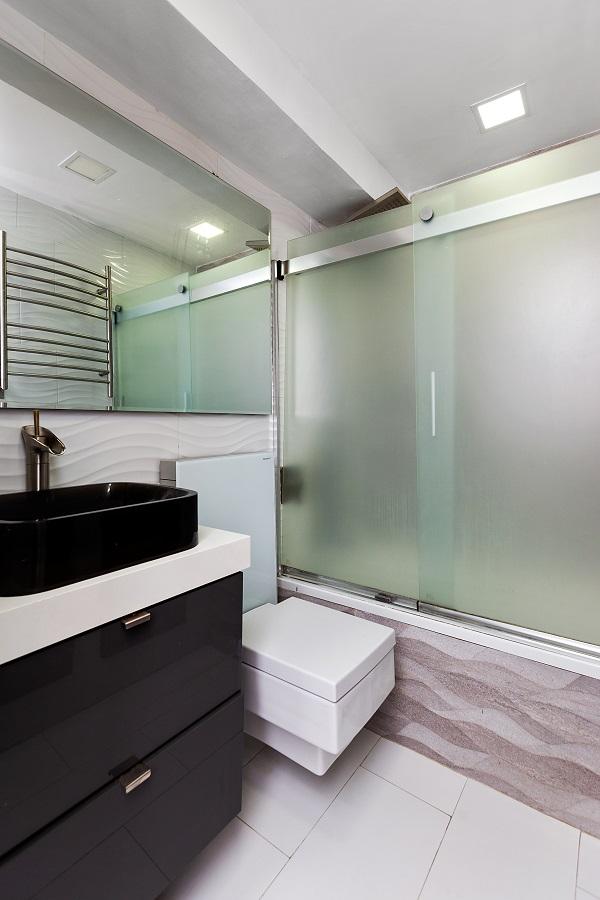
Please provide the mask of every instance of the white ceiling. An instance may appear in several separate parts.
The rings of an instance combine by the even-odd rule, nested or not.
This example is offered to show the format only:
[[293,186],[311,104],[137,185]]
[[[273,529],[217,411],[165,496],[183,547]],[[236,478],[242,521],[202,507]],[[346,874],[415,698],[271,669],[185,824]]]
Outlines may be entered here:
[[[262,90],[165,0],[76,0],[9,0],[10,5],[202,139],[227,158],[320,220],[339,219],[369,201],[369,194]],[[230,0],[209,0],[209,5],[235,25],[239,21],[230,9]],[[249,44],[256,56],[269,58],[269,53],[255,43]],[[203,4],[192,0],[194,8],[203,9]]]
[[[409,193],[485,168],[600,128],[600,2],[596,0],[438,0],[340,0],[336,2],[317,0],[237,0],[267,33],[274,36],[299,70],[337,111],[371,152]],[[531,115],[482,134],[470,109],[471,104],[526,81]]]
[[[77,0],[8,0],[18,9],[209,143],[220,152],[324,222],[340,221],[348,212],[394,184],[410,193],[600,129],[600,1],[596,0],[375,0],[182,0]],[[482,134],[470,109],[472,103],[526,81],[531,115]]]

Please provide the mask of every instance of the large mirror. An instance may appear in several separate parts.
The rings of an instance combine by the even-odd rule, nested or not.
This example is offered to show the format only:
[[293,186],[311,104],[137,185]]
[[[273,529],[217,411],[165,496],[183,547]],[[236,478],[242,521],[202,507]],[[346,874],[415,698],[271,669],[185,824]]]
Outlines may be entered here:
[[0,42],[0,228],[2,245],[0,249],[0,406],[25,407],[265,414],[271,412],[271,284],[269,211],[199,166],[8,45]]

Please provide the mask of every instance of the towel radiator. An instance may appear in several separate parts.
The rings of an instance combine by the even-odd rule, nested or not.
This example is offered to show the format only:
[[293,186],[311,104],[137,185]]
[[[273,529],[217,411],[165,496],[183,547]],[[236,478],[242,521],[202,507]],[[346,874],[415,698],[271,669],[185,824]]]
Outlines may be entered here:
[[[46,378],[106,385],[107,399],[113,398],[112,303],[111,265],[106,265],[103,272],[98,272],[61,259],[7,245],[6,231],[0,231],[0,400],[5,398],[11,376],[30,378]],[[46,310],[46,321],[36,321],[34,313]],[[71,315],[77,316],[81,325],[71,326]],[[56,310],[56,320],[49,325],[45,323]],[[21,308],[30,310],[31,317],[21,315]],[[17,314],[11,301],[21,304]]]

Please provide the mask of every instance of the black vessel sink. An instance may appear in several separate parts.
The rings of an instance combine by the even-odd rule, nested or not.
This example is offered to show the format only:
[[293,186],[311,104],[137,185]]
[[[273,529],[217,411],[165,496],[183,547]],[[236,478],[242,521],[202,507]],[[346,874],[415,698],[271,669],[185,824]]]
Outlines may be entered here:
[[197,541],[197,494],[193,491],[155,485],[124,482],[109,483],[0,495],[0,596],[23,595],[62,586],[193,547]]

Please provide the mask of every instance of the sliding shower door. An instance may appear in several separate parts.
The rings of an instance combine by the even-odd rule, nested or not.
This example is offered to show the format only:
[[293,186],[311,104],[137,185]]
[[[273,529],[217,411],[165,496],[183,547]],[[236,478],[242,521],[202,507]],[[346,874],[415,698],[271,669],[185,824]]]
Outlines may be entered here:
[[[293,242],[287,288],[283,449],[282,563],[290,569],[418,600],[421,610],[470,617],[600,645],[600,140],[599,136],[413,197],[413,209],[386,213]],[[435,215],[419,217],[430,206]]]
[[[316,267],[287,276],[283,451],[283,502],[281,514],[281,561],[286,568],[409,598],[416,598],[418,586],[417,559],[415,392],[412,246],[407,245],[333,262],[343,253],[331,243],[337,239],[347,254],[355,251],[342,242],[372,236],[377,225],[369,220],[323,233],[328,247],[321,260],[310,255],[303,257]],[[319,250],[319,234],[291,243],[292,256]],[[383,218],[385,225],[410,226],[410,212],[400,210]]]
[[490,203],[490,219],[473,225],[448,231],[438,222],[438,235],[429,237],[422,226],[414,245],[418,384],[420,600],[463,612],[594,643],[600,643],[600,198],[592,196],[522,213],[523,194],[515,205],[518,214],[492,220],[500,208]]

